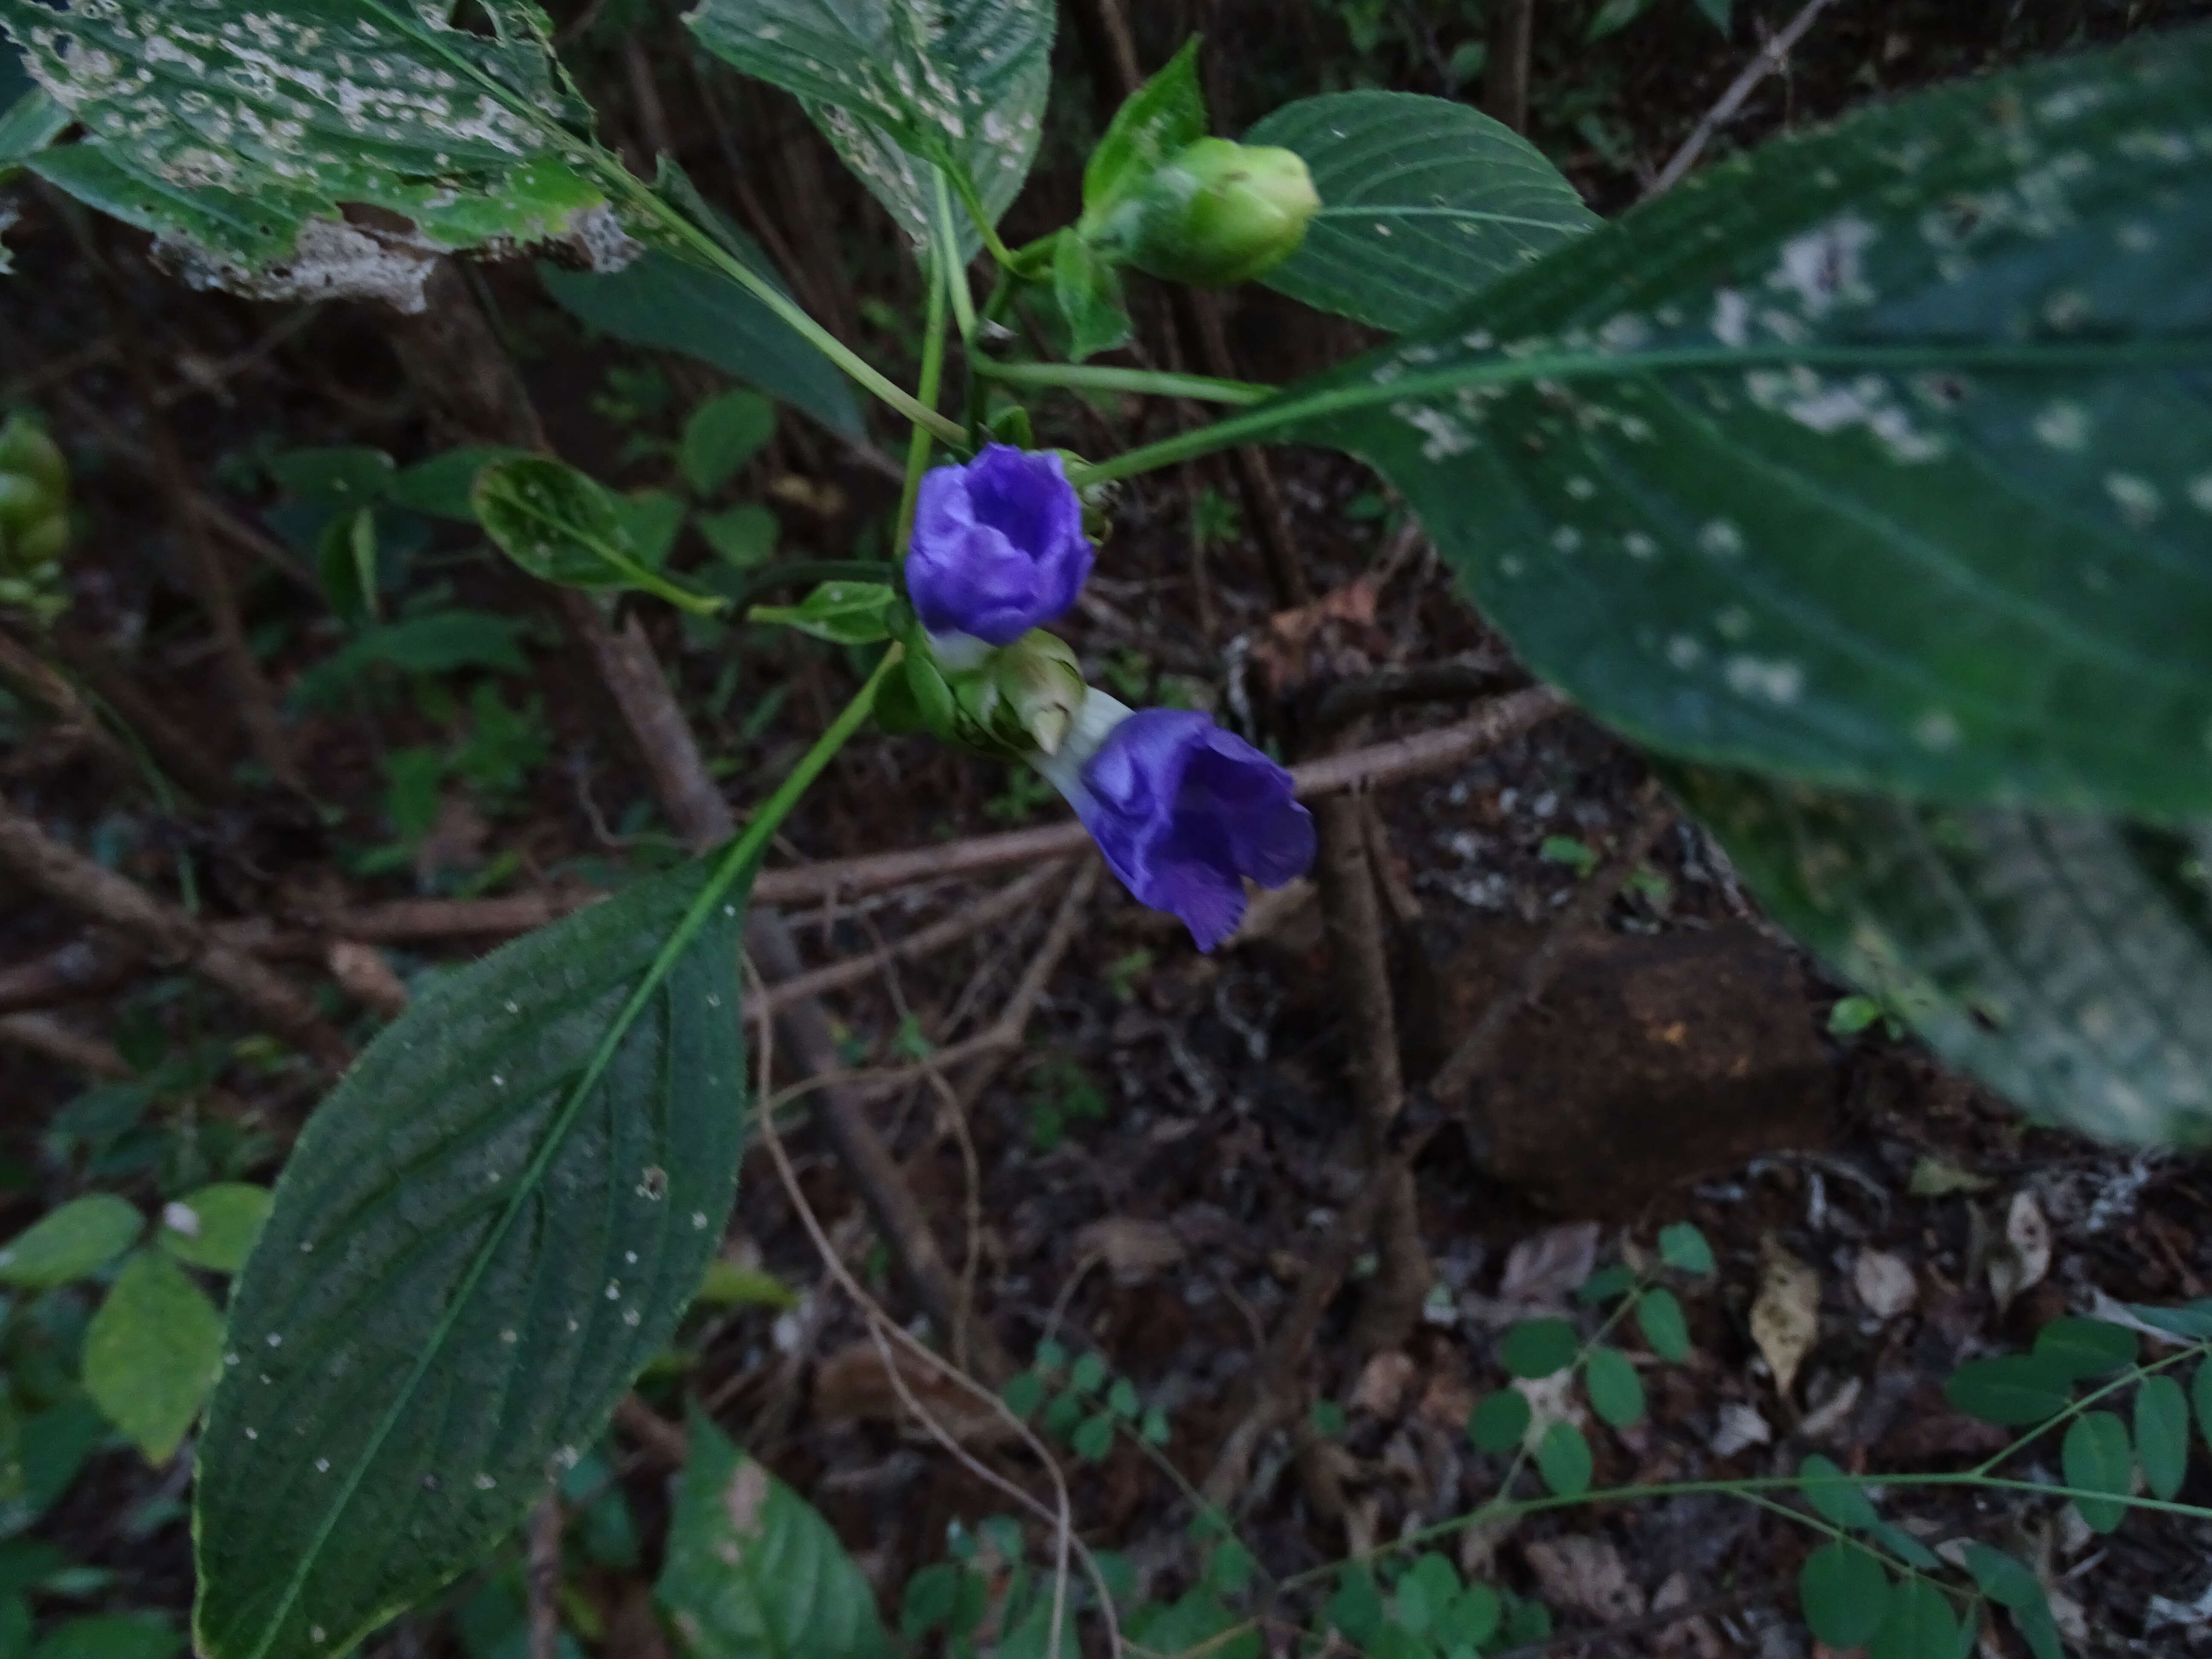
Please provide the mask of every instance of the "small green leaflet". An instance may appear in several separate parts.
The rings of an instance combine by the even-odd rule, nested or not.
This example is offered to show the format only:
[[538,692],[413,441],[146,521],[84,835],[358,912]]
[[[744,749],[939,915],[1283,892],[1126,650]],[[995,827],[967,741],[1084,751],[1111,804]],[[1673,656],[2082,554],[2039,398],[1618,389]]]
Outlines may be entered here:
[[223,1370],[198,1455],[198,1651],[208,1659],[303,1659],[337,1652],[472,1565],[517,1526],[556,1464],[590,1449],[641,1369],[665,1346],[722,1235],[749,1115],[736,970],[743,891],[705,905],[707,872],[690,867],[639,884],[439,980],[371,1044],[310,1121],[276,1186],[275,1210],[234,1294]]
[[1593,1454],[1583,1432],[1573,1423],[1563,1420],[1550,1425],[1538,1442],[1535,1455],[1538,1469],[1548,1488],[1561,1497],[1577,1498],[1589,1489],[1594,1472]]
[[1553,248],[1603,222],[1539,149],[1503,124],[1453,100],[1396,92],[1360,91],[1313,97],[1281,106],[1247,132],[1246,143],[1287,147],[1306,161],[1323,205],[1297,253],[1260,280],[1301,301],[1397,333],[1417,327]]
[[1680,758],[1753,768],[1824,786],[2176,819],[2212,812],[2212,404],[2211,167],[2200,120],[2212,29],[2197,27],[1922,94],[1712,169],[1509,277],[1401,341],[1195,434],[1091,469],[1092,480],[1124,476],[1211,447],[1256,441],[1323,442],[1368,459],[1396,485],[1532,669],[1634,739]]
[[680,441],[678,459],[687,483],[701,496],[711,495],[720,490],[775,434],[776,416],[773,402],[756,392],[738,390],[720,393],[701,404],[688,419]]
[[[487,535],[520,567],[539,580],[588,592],[646,591],[696,614],[713,614],[724,602],[684,588],[650,568],[652,550],[640,545],[627,505],[591,477],[550,457],[524,456],[492,463],[479,471],[471,491],[472,506]],[[683,509],[672,501],[679,520]]]
[[137,1444],[149,1462],[159,1464],[173,1455],[215,1382],[222,1357],[223,1321],[208,1298],[166,1255],[143,1249],[129,1257],[85,1332],[82,1366],[84,1388],[106,1414]]
[[1198,78],[1199,37],[1193,36],[1170,60],[1121,106],[1086,162],[1083,192],[1084,211],[1079,231],[1086,236],[1103,228],[1121,203],[1139,192],[1162,163],[1208,133],[1208,117]]
[[99,1270],[130,1248],[144,1228],[144,1218],[134,1206],[112,1194],[93,1194],[76,1199],[53,1211],[0,1249],[0,1285],[36,1291],[65,1284]]
[[704,1415],[694,1413],[690,1430],[691,1450],[678,1485],[665,1564],[656,1593],[690,1653],[702,1659],[878,1659],[890,1650],[868,1583],[823,1519],[801,1498],[737,1447]]
[[2178,1495],[2187,1472],[2191,1442],[2189,1404],[2180,1383],[2171,1375],[2160,1374],[2145,1377],[2139,1386],[2134,1405],[2134,1438],[2147,1485],[2155,1498],[2170,1500]]
[[1801,1568],[1798,1588],[1803,1615],[1816,1638],[1833,1649],[1850,1649],[1863,1646],[1881,1626],[1887,1611],[1890,1586],[1888,1577],[1875,1557],[1858,1544],[1837,1541],[1812,1553]]
[[838,580],[820,584],[798,607],[754,606],[748,614],[749,622],[784,626],[835,644],[855,646],[873,643],[890,637],[887,616],[897,599],[896,592],[886,584]]
[[[563,241],[598,266],[618,266],[635,251],[591,175],[604,161],[589,136],[592,115],[550,54],[546,21],[533,3],[492,5],[496,39],[451,26],[441,6],[389,0],[324,0],[273,11],[232,0],[140,0],[127,9],[79,0],[58,14],[29,0],[0,0],[0,21],[26,47],[34,75],[88,131],[84,142],[36,157],[34,168],[64,189],[162,238],[189,277],[261,298],[374,296],[418,310],[432,252]],[[412,222],[412,234],[394,235],[347,220],[342,204],[376,206]]]
[[[994,221],[1006,210],[1026,178],[1038,142],[1048,89],[1055,10],[1049,0],[704,0],[686,19],[705,46],[736,67],[796,94],[859,178],[917,244],[927,242],[935,197],[933,166],[970,180]],[[981,244],[963,215],[963,256]]]
[[2078,1497],[2073,1501],[2082,1519],[2094,1532],[2109,1533],[2116,1529],[2125,1517],[2133,1471],[2132,1449],[2126,1423],[2116,1414],[2100,1410],[2084,1413],[2070,1424],[2062,1443],[2062,1469],[2068,1486],[2110,1497]]
[[203,1188],[164,1206],[158,1241],[162,1249],[180,1262],[218,1273],[231,1273],[240,1270],[258,1238],[271,1207],[271,1195],[267,1188],[246,1183],[225,1182]]
[[1791,787],[1735,771],[1686,768],[1668,775],[1680,797],[1712,830],[1771,915],[1917,1030],[1941,1054],[2014,1100],[2102,1139],[2136,1144],[2198,1144],[2212,1137],[2212,908],[2201,872],[2212,834],[2147,829],[2094,816],[1936,806]]

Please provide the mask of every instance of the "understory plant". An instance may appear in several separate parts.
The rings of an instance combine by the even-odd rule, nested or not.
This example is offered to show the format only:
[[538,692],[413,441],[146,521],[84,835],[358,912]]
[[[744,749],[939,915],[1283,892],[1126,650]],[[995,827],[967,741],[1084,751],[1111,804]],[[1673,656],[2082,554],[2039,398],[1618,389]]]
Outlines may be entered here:
[[[368,1048],[301,1134],[234,1292],[196,1466],[197,1644],[210,1659],[339,1654],[483,1559],[600,1438],[615,1404],[669,1340],[725,1231],[750,1123],[737,950],[749,889],[776,829],[845,742],[872,720],[1036,769],[1073,804],[1119,879],[1212,949],[1237,926],[1249,882],[1279,885],[1312,862],[1314,829],[1281,766],[1200,714],[1130,707],[1092,685],[1052,627],[1113,550],[1102,542],[1114,484],[1233,446],[1296,443],[1345,451],[1379,472],[1533,671],[1642,750],[1777,918],[1937,1050],[2037,1115],[2112,1140],[2197,1142],[2212,1119],[2212,29],[2186,30],[1919,94],[1766,146],[1602,224],[1534,148],[1463,105],[1357,91],[1294,101],[1233,143],[1213,135],[1188,47],[1118,111],[1089,159],[1078,219],[1018,248],[998,232],[1040,141],[1055,16],[1047,0],[702,0],[687,21],[702,48],[795,96],[892,219],[927,276],[919,379],[900,386],[818,324],[671,161],[647,181],[605,146],[533,0],[313,0],[270,9],[226,0],[0,0],[36,85],[0,116],[0,161],[144,231],[185,280],[266,299],[363,296],[420,310],[441,258],[539,247],[562,303],[611,331],[722,362],[834,431],[865,432],[857,390],[904,425],[909,446],[890,557],[832,573],[785,606],[672,574],[621,497],[550,457],[482,452],[441,483],[519,565],[550,584],[787,626],[862,653],[861,688],[725,847],[440,979]],[[1276,387],[1091,362],[1128,341],[1130,282],[1255,281],[1373,330],[1382,344],[1298,385]],[[765,1651],[701,1622],[733,1594],[680,1587],[768,1541],[836,1587],[805,1651],[871,1652],[880,1633],[820,1520],[701,1421],[679,1504],[699,1547],[671,1559],[678,1629],[703,1652]],[[1924,1545],[1881,1520],[1856,1478],[1821,1471],[1801,1491],[1828,1535],[1806,1594],[1816,1627],[1898,1656],[1964,1652],[1952,1591]],[[1356,1642],[1449,1654],[1486,1648],[1511,1611],[1424,1554],[1401,1576],[1346,1577],[1333,1622]],[[52,592],[67,477],[40,436],[0,435],[0,600]],[[1032,410],[1065,392],[1176,397],[1224,408],[1216,422],[1120,454],[1042,449]],[[2130,1502],[2116,1417],[2045,1389],[2046,1418],[2069,1422],[2064,1488],[2092,1526]],[[1487,1425],[1551,1489],[1495,1513],[1583,1500],[1589,1449],[1504,1407]],[[1607,1420],[1629,1415],[1631,1372],[1571,1329],[1521,1338],[1516,1370],[1579,1373]],[[2016,1562],[1967,1553],[1966,1575],[2043,1647]],[[2141,1374],[2136,1442],[2170,1470],[2173,1404],[2163,1368]],[[374,513],[362,506],[328,547],[374,611]],[[1042,1653],[1085,1606],[1060,1577],[1036,1633]],[[1662,1284],[1618,1287],[1654,1348]],[[1189,1620],[1144,1638],[1156,1650],[1221,1640]]]

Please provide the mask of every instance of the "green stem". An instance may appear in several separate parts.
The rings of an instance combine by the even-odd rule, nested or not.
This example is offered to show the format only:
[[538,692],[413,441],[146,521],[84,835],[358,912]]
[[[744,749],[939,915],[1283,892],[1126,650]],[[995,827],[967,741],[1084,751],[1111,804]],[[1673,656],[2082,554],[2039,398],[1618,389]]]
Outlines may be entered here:
[[1685,347],[1629,354],[1574,353],[1494,361],[1475,366],[1407,374],[1377,384],[1370,376],[1275,400],[1261,408],[1125,453],[1111,461],[1072,468],[1071,477],[1079,486],[1132,477],[1231,447],[1275,438],[1288,427],[1349,412],[1488,386],[1525,385],[1538,380],[1612,380],[1705,369],[1734,372],[1758,367],[1826,367],[1868,370],[2015,370],[2039,372],[2073,368],[2169,369],[2200,364],[2209,354],[2203,343],[2168,339],[2112,344],[1883,346]]
[[1984,1474],[2061,1425],[2076,1417],[2100,1400],[2143,1378],[2208,1352],[2207,1345],[2199,1343],[2148,1365],[2132,1365],[2110,1382],[2068,1404],[2064,1409],[2035,1426],[1970,1471],[1973,1475]]
[[779,289],[730,253],[718,241],[610,159],[598,168],[611,193],[618,192],[745,289],[820,350],[856,383],[908,419],[926,427],[950,442],[964,438],[962,428],[899,387],[826,330]]
[[1010,385],[1102,391],[1121,391],[1238,405],[1259,404],[1275,395],[1279,389],[1268,385],[1112,366],[1000,362],[979,357],[973,365],[977,374]]
[[[971,179],[967,177],[964,169],[953,169],[951,173],[951,182],[980,234],[985,248],[1000,267],[1012,270],[1018,263],[1018,257],[1002,240]],[[942,178],[946,170],[939,168],[939,173]]]
[[[972,349],[977,330],[977,319],[964,261],[960,255],[957,228],[943,168],[934,170],[935,210],[933,219],[934,237],[945,272],[945,286],[962,339]],[[924,402],[931,401],[927,393],[923,394]]]
[[[919,392],[922,402],[933,410],[940,392],[945,348],[947,291],[951,283],[961,279],[946,253],[940,249],[931,259],[929,297]],[[917,420],[910,439],[892,550],[894,559],[902,558],[912,530],[920,484],[932,453],[932,429]]]

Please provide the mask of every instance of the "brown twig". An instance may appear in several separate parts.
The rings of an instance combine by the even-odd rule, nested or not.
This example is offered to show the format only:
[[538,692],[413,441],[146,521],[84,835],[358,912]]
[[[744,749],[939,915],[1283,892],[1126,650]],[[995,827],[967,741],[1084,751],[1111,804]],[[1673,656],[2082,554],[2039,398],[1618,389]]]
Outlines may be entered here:
[[166,777],[199,801],[214,806],[239,801],[243,793],[226,768],[152,696],[142,689],[129,672],[94,638],[64,617],[52,624],[46,635],[56,653],[82,681],[88,690],[147,750]]
[[0,862],[33,889],[145,944],[156,958],[190,968],[233,995],[250,1011],[334,1074],[350,1064],[351,1050],[342,1036],[325,1022],[311,999],[248,954],[212,935],[198,919],[47,836],[34,821],[0,799]]
[[143,963],[144,952],[107,936],[74,941],[29,963],[0,969],[0,1012],[41,1009],[107,994],[127,981]]
[[19,693],[46,706],[62,729],[79,733],[114,781],[132,788],[143,781],[143,774],[135,757],[100,724],[96,714],[66,678],[4,629],[0,629],[0,679],[15,687]]
[[1771,37],[1700,120],[1653,181],[1645,195],[1656,195],[1672,187],[1686,175],[1720,128],[1735,117],[1753,92],[1765,78],[1785,69],[1790,54],[1832,0],[1808,0],[1793,19]]
[[557,1486],[548,1490],[532,1513],[529,1530],[527,1565],[527,1620],[529,1659],[558,1659],[561,1632],[559,1595],[562,1576],[562,1507]]
[[1492,15],[1482,103],[1486,112],[1517,132],[1525,132],[1528,124],[1528,100],[1535,0],[1504,0]]
[[48,1015],[27,1012],[0,1014],[0,1040],[67,1065],[104,1080],[122,1080],[133,1076],[133,1069],[116,1048],[95,1038],[82,1035]]

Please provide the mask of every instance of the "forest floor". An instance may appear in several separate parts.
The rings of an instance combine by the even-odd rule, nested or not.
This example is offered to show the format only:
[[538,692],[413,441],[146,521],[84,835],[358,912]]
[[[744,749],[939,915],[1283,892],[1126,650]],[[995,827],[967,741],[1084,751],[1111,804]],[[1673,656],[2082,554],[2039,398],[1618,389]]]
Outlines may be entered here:
[[[1631,1430],[1591,1429],[1601,1486],[1790,1474],[1815,1451],[1853,1470],[1955,1471],[2004,1443],[1944,1403],[1942,1383],[1962,1359],[2021,1345],[2051,1316],[2212,1296],[2212,1180],[2194,1157],[2126,1156],[2037,1127],[1883,1024],[1838,1034],[1838,985],[1764,923],[1695,826],[1669,820],[1593,926],[1557,922],[1650,810],[1636,753],[1571,714],[1366,797],[1407,1076],[1425,1078],[1502,997],[1511,1017],[1468,1108],[1417,1161],[1418,1231],[1434,1285],[1412,1317],[1390,1317],[1369,1254],[1276,1376],[1289,1421],[1224,1459],[1278,1328],[1366,1178],[1345,1006],[1313,885],[1261,902],[1234,942],[1209,957],[1077,857],[796,903],[786,913],[810,967],[864,960],[866,975],[828,994],[842,1049],[981,1323],[1018,1365],[1046,1341],[1098,1359],[1167,1419],[1164,1444],[1064,1459],[1075,1526],[1165,1594],[1192,1572],[1191,1489],[1206,1486],[1277,1581],[1463,1515],[1495,1492],[1505,1464],[1468,1443],[1470,1407],[1502,1382],[1498,1337],[1685,1219],[1712,1242],[1718,1272],[1686,1291],[1692,1359],[1644,1367],[1650,1414]],[[406,605],[514,621],[528,672],[386,663],[323,694],[307,675],[342,645],[271,460],[315,446],[374,445],[408,463],[433,451],[379,316],[356,307],[286,313],[184,289],[149,266],[137,237],[98,227],[99,282],[64,210],[32,197],[0,301],[0,405],[40,408],[77,465],[85,522],[69,620],[228,769],[250,752],[147,451],[156,422],[180,445],[190,494],[247,526],[224,544],[255,657],[281,693],[309,810],[246,765],[234,803],[172,811],[117,787],[91,745],[0,702],[0,787],[60,836],[214,919],[301,921],[407,897],[452,902],[599,887],[681,854],[592,676],[526,580],[453,528],[404,549]],[[1132,487],[1072,635],[1092,674],[1126,699],[1200,703],[1297,760],[1450,726],[1522,678],[1371,477],[1342,459],[1298,453],[1279,465],[1315,604],[1277,604],[1226,465]],[[977,1471],[1047,1491],[1002,1422],[920,1376],[893,1377],[763,1150],[748,1158],[726,1257],[773,1276],[788,1300],[698,1316],[644,1398],[673,1426],[691,1399],[824,1510],[886,1598],[1006,1500]],[[0,1042],[0,1237],[79,1181],[118,1094],[86,1074],[193,1059],[186,1084],[145,1091],[131,1127],[159,1146],[120,1190],[165,1192],[179,1160],[270,1176],[315,1088],[201,983],[151,969],[94,994],[23,1004],[81,1044]],[[1791,1589],[1808,1534],[1737,1499],[1695,1495],[1466,1530],[1438,1548],[1553,1607],[1553,1653],[1811,1656]],[[1534,97],[1539,135],[1601,210],[1621,209],[1792,7],[1749,6],[1726,41],[1687,4],[1662,0],[1630,50],[1583,64],[1569,34],[1540,39]],[[1729,135],[1741,142],[1890,90],[2212,9],[1838,2]],[[2092,1538],[2048,1502],[1934,1493],[1897,1499],[1931,1534],[2008,1539],[2049,1569],[2063,1625],[2087,1652],[2212,1650],[2212,1534],[2174,1522]],[[562,453],[630,486],[661,484],[683,414],[716,384],[702,369],[586,338],[516,265],[483,281]],[[1060,804],[1004,769],[872,732],[853,744],[777,842],[782,871],[1055,823]],[[801,750],[851,685],[844,654],[753,629],[677,623],[647,622],[740,808]],[[184,1608],[191,1592],[181,1473],[107,1450],[42,1528],[132,1605]],[[786,554],[845,557],[879,529],[896,480],[789,418],[737,493],[774,504]],[[783,1118],[802,1194],[858,1281],[902,1322],[915,1311],[801,1102]],[[286,963],[358,1040],[424,975],[496,939],[388,941],[370,967]],[[1215,36],[1243,101],[1297,82],[1302,53],[1344,52],[1333,21],[1270,36],[1267,9],[1218,6]],[[1231,318],[1244,372],[1282,378],[1355,341],[1259,295]],[[0,883],[0,975],[82,940],[85,918]],[[595,1567],[577,1583],[612,1659],[649,1659],[660,1637],[635,1613],[647,1572]],[[616,1464],[652,1561],[666,1513],[666,1462],[618,1431]],[[1061,438],[1095,449],[1170,414],[1067,405]],[[1431,45],[1412,36],[1368,72],[1429,91]],[[943,1066],[933,1056],[992,1029],[1014,1006],[1020,1045]],[[392,1641],[395,1655],[471,1651],[434,1615]],[[1751,1310],[1764,1291],[1796,1311],[1796,1340],[1759,1341]],[[1530,952],[1557,934],[1565,955],[1534,1000],[1516,994]],[[957,1457],[914,1424],[899,1382],[952,1424]],[[1174,8],[1138,9],[1147,62],[1165,52]],[[862,300],[856,325],[888,363],[898,342]],[[932,930],[963,936],[903,958],[890,946]],[[1348,720],[1325,705],[1349,685],[1375,700]],[[866,238],[866,207],[845,202],[843,234]]]

